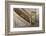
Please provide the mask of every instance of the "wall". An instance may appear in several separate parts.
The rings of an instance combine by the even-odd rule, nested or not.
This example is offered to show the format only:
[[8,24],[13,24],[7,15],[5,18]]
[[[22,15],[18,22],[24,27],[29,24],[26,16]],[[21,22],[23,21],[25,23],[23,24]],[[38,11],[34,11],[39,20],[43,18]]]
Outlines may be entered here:
[[[5,0],[0,0],[0,36],[5,36]],[[42,33],[42,34],[28,34],[28,35],[16,35],[16,36],[46,36],[46,33]],[[46,2],[46,0],[25,0],[25,1],[28,1],[28,2]],[[45,27],[46,27],[46,22],[45,22]],[[46,12],[45,12],[45,16],[46,16]],[[21,1],[24,1],[24,0],[21,0]],[[45,32],[46,32],[46,29],[45,29]],[[20,0],[17,1],[20,1]],[[46,21],[46,19],[45,20]],[[46,5],[45,5],[46,6]],[[46,7],[45,7],[46,8]],[[45,10],[46,10],[46,9]],[[46,17],[45,18],[46,18]]]

